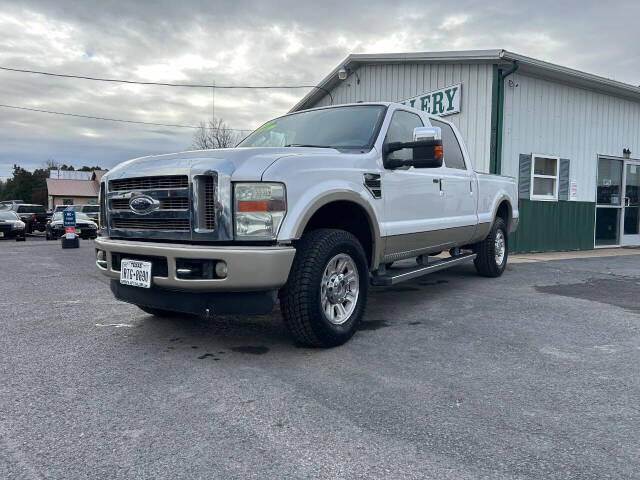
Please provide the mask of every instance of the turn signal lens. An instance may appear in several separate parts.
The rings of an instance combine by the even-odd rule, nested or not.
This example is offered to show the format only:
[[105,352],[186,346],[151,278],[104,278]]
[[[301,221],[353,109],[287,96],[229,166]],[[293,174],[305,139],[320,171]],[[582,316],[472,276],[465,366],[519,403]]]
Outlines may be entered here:
[[443,149],[442,145],[438,145],[434,147],[434,158],[437,159],[442,159],[443,157]]

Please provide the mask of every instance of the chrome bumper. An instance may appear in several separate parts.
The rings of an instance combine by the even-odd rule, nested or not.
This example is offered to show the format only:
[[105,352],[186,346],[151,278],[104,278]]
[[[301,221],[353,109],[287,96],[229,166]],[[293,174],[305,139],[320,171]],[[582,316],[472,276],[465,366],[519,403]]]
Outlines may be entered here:
[[[155,276],[152,279],[153,285],[165,288],[192,291],[254,291],[278,289],[286,283],[295,253],[295,248],[283,246],[265,247],[221,246],[207,246],[140,242],[124,240],[118,240],[101,237],[95,240],[96,249],[105,250],[107,263],[106,268],[97,263],[97,267],[107,276],[114,279],[120,279],[120,272],[113,269],[111,252],[123,254],[163,257],[167,259],[168,277]],[[176,276],[176,262],[177,258],[190,259],[221,260],[227,262],[228,272],[226,278],[212,279],[181,279]]]

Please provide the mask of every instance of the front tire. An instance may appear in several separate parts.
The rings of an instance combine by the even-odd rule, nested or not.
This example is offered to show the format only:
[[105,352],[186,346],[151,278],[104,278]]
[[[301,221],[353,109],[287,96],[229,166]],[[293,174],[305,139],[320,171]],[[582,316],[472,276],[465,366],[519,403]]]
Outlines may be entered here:
[[287,282],[280,293],[280,303],[285,325],[298,342],[309,346],[326,348],[344,344],[353,336],[364,314],[369,281],[368,266],[364,250],[355,236],[346,231],[333,229],[318,229],[305,234],[298,245],[291,271]]
[[508,237],[506,225],[503,219],[499,217],[496,218],[489,234],[485,239],[474,246],[474,250],[477,256],[474,262],[477,272],[481,275],[488,277],[497,277],[501,276],[506,267],[508,256]]

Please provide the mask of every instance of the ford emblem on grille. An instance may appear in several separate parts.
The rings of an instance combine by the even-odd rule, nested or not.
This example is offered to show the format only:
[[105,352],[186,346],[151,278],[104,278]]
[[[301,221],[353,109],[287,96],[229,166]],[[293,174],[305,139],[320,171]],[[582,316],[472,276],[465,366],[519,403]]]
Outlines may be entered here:
[[153,211],[158,208],[159,202],[151,197],[147,195],[136,195],[131,198],[129,202],[129,206],[130,210],[137,214],[147,214]]

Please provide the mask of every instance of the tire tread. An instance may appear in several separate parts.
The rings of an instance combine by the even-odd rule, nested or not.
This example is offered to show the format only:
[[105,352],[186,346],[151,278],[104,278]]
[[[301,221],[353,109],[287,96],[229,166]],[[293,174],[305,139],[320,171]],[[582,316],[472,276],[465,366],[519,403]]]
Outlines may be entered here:
[[[293,336],[300,342],[307,345],[317,347],[326,347],[338,345],[347,341],[329,334],[320,334],[313,327],[313,307],[312,296],[316,290],[314,275],[319,269],[323,269],[328,256],[333,248],[340,243],[348,242],[356,246],[361,256],[365,258],[363,250],[355,236],[346,231],[334,229],[317,229],[305,234],[297,245],[297,251],[287,283],[280,292],[280,306],[285,324]],[[362,317],[366,300],[366,289],[360,293],[364,296],[360,312],[353,312]]]

